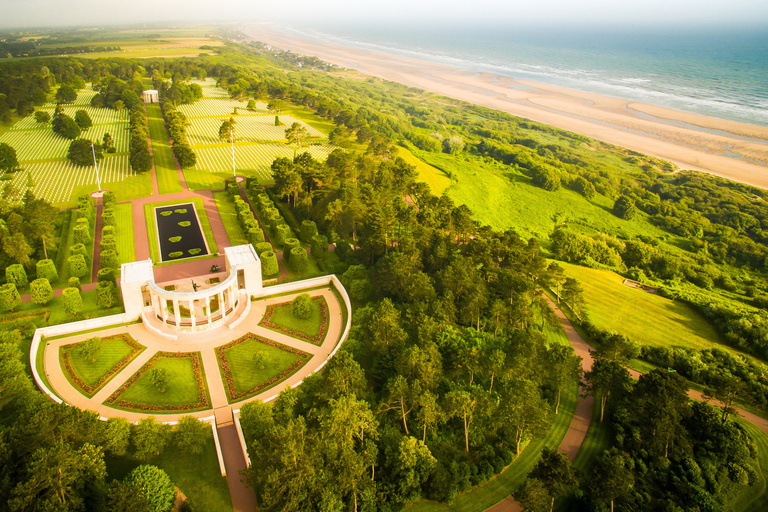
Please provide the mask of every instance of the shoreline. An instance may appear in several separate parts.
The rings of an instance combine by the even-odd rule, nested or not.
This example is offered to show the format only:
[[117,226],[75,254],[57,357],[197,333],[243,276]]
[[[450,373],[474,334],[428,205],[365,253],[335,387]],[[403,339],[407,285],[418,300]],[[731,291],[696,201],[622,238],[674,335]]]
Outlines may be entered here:
[[299,37],[281,32],[271,23],[250,23],[242,27],[243,32],[253,39],[278,48],[317,57],[327,62],[371,76],[403,84],[539,122],[669,161],[680,168],[704,172],[768,190],[768,127],[717,119],[649,104],[489,73],[472,72],[429,61],[359,49]]

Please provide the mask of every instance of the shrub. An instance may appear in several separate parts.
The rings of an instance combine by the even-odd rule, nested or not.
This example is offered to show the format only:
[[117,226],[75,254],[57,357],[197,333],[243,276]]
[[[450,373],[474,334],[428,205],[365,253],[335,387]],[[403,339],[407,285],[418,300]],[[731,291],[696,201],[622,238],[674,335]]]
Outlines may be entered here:
[[101,242],[100,240],[100,245],[102,253],[108,251],[114,251],[116,254],[117,252],[116,238],[112,235],[106,235],[108,236],[103,236]]
[[174,438],[174,442],[179,449],[183,452],[192,455],[200,455],[204,450],[208,439],[212,437],[212,431],[209,424],[190,416],[183,416],[176,426],[176,430]]
[[301,242],[296,238],[288,238],[284,241],[283,248],[283,257],[286,262],[290,260],[290,252],[293,248],[297,247],[301,247]]
[[172,258],[178,258],[182,256],[183,256],[183,252],[179,251],[175,251],[170,253],[169,252],[169,257]]
[[177,242],[181,241],[182,237],[180,236],[173,236],[175,237],[170,237],[168,240],[173,243],[177,243]]
[[251,244],[255,247],[256,245],[265,241],[265,237],[263,232],[260,228],[256,227],[248,229],[248,239]]
[[103,344],[102,338],[98,337],[91,337],[79,344],[78,351],[79,355],[87,359],[92,363],[96,362],[97,358],[101,351]]
[[146,500],[149,505],[149,510],[153,512],[166,512],[170,511],[173,505],[175,497],[175,487],[166,473],[162,470],[154,466],[148,465],[142,465],[137,467],[128,475],[128,479],[136,493]]
[[[110,191],[105,191],[102,197],[102,203],[105,208],[114,206],[116,202],[114,192]],[[105,132],[105,138],[107,134]]]
[[119,265],[119,261],[117,252],[113,250],[109,250],[100,253],[100,266],[103,268],[117,268]]
[[29,283],[25,268],[20,264],[13,264],[6,267],[5,273],[7,282],[12,283],[18,288],[24,288]]
[[263,253],[273,251],[273,249],[272,245],[268,242],[261,242],[263,243],[258,243],[254,248],[260,257]]
[[307,220],[303,220],[301,224],[300,233],[300,240],[306,243],[311,243],[312,237],[318,234],[317,229],[315,222]]
[[89,244],[91,240],[90,231],[90,227],[86,225],[82,224],[78,224],[74,229],[74,239],[75,243],[84,244]]
[[91,119],[85,110],[80,109],[76,111],[74,120],[81,130],[86,130],[91,127],[93,123]]
[[102,215],[102,226],[116,226],[116,221],[113,209],[105,210]]
[[36,272],[37,278],[44,278],[49,280],[49,282],[54,282],[58,280],[58,272],[54,263],[51,259],[45,259],[37,262],[36,267]]
[[549,191],[554,191],[558,189],[560,185],[561,176],[559,171],[553,167],[541,165],[542,166],[536,166],[532,171],[532,182],[534,185]]
[[312,300],[309,294],[303,293],[294,298],[291,304],[292,310],[293,315],[301,319],[306,319],[310,317],[312,312]]
[[203,250],[200,248],[194,248],[189,250],[188,249],[188,253],[193,256],[198,254]]
[[153,368],[149,374],[149,379],[151,383],[159,392],[163,393],[166,391],[169,377],[168,372],[165,368]]
[[304,248],[296,247],[291,250],[289,258],[289,264],[290,268],[296,272],[300,273],[307,269],[308,263],[308,257],[306,252]]
[[68,268],[70,275],[79,278],[84,277],[88,272],[88,266],[84,256],[80,254],[69,256],[67,262]]
[[276,255],[273,251],[270,250],[258,255],[260,256],[262,268],[262,272],[264,276],[273,276],[279,274],[279,267]]
[[107,267],[103,268],[100,268],[97,273],[97,282],[109,282],[116,286],[116,269]]
[[90,254],[88,254],[88,250],[84,244],[80,243],[78,244],[74,244],[71,248],[71,255],[81,255],[85,258],[86,262],[90,260]]
[[328,251],[328,238],[323,235],[316,235],[312,238],[311,247],[311,252],[313,256],[317,259],[323,259],[327,255]]
[[612,210],[614,214],[618,217],[625,220],[629,220],[634,217],[636,212],[635,201],[629,197],[625,195],[620,195],[615,202]]
[[135,447],[136,458],[140,460],[148,460],[153,457],[161,454],[164,450],[170,434],[170,426],[157,422],[154,417],[150,416],[139,421],[133,431],[132,440]]
[[65,311],[75,316],[82,311],[83,305],[82,298],[79,291],[75,288],[66,288],[62,291],[62,295]]
[[292,237],[291,227],[284,223],[276,226],[274,231],[275,235],[272,241],[276,246],[281,247],[283,246],[286,239]]
[[0,286],[0,311],[11,311],[21,302],[20,296],[16,287],[13,283],[8,283]]
[[71,288],[75,288],[79,291],[81,291],[81,283],[79,278],[77,277],[70,277],[67,282],[67,286]]
[[39,278],[31,282],[30,287],[31,301],[36,304],[45,305],[53,298],[53,290],[48,279],[43,278]]
[[113,282],[107,281],[102,281],[97,283],[96,290],[97,303],[101,307],[105,309],[109,309],[113,306],[115,301],[114,286]]

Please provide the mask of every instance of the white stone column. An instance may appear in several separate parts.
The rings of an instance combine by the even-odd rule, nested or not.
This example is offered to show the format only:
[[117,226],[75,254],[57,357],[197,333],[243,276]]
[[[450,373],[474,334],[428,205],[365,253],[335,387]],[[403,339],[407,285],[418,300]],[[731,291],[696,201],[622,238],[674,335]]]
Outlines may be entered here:
[[207,322],[210,329],[212,322],[212,314],[210,300],[210,296],[206,296],[205,301],[206,299],[206,304]]
[[194,303],[194,299],[190,299],[192,300],[189,300],[189,304],[190,314],[191,324],[193,328],[196,326],[195,309]]
[[226,307],[224,303],[224,291],[220,291],[218,295],[219,301],[219,309],[222,315],[222,319],[226,319]]
[[163,324],[167,324],[168,314],[167,299],[163,298],[161,298],[161,306],[162,310],[161,310],[163,322]]
[[237,279],[235,279],[230,290],[231,295],[232,299],[233,312],[237,306],[239,293],[238,295],[238,283]]
[[175,320],[175,324],[178,329],[180,326],[180,313],[179,308],[178,299],[173,299],[173,303]]

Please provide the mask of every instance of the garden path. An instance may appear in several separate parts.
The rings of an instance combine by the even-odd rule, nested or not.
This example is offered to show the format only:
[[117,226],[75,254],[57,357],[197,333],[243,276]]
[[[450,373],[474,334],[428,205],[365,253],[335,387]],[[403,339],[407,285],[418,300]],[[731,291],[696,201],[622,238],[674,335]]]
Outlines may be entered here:
[[[238,184],[240,191],[241,198],[249,205],[254,218],[258,223],[263,232],[265,237],[265,241],[271,243],[275,247],[270,238],[268,231],[259,218],[255,213],[255,208],[246,194],[242,182]],[[286,267],[286,264],[284,260],[282,251],[278,252],[276,250],[275,254],[277,258],[279,269],[279,278],[289,277],[289,273]]]

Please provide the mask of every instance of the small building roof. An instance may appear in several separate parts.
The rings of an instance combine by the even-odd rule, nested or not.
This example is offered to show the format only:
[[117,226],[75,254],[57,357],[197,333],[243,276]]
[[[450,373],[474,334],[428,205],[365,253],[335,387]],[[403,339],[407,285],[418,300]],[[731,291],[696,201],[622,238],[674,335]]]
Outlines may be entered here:
[[227,247],[224,249],[226,257],[232,267],[254,263],[260,260],[251,243],[237,246]]
[[150,281],[154,281],[153,264],[151,259],[141,261],[126,263],[121,266],[121,284],[136,283],[141,283]]
[[158,94],[158,91],[156,90],[144,90],[143,93],[146,94]]

